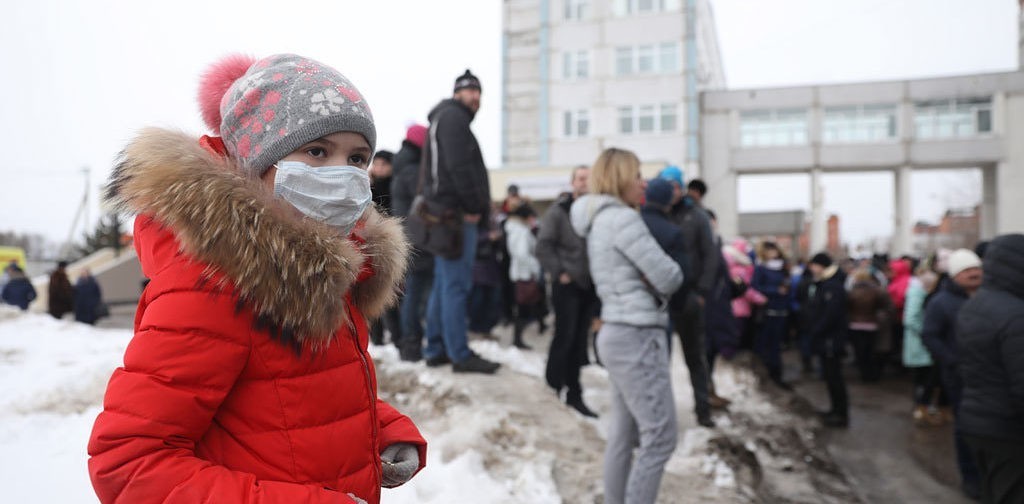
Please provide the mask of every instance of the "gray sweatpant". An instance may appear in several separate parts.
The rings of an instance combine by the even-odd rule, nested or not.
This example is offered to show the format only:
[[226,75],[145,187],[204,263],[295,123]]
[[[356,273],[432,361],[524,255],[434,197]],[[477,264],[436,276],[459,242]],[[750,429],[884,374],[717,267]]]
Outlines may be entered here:
[[653,504],[656,500],[665,466],[677,444],[677,426],[674,398],[671,387],[669,358],[664,327],[644,328],[605,322],[596,338],[600,357],[610,377],[612,395],[609,428],[604,464],[605,504]]

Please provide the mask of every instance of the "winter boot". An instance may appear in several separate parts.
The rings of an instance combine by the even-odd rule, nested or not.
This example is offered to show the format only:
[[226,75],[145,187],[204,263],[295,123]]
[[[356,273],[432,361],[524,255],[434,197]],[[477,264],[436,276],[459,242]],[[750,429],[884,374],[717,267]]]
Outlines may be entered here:
[[453,363],[452,368],[454,372],[461,373],[469,373],[494,374],[500,366],[500,364],[486,360],[475,353],[471,352],[469,357],[465,360],[461,362]]
[[566,400],[566,404],[573,408],[585,417],[592,418],[596,418],[599,416],[593,411],[583,402],[582,395],[582,391],[578,390],[572,390],[567,393]]
[[525,325],[525,321],[517,319],[514,327],[513,341],[513,345],[517,348],[524,350],[532,350],[532,347],[526,344],[523,340],[522,334]]
[[849,425],[849,417],[845,414],[834,412],[828,412],[821,415],[822,422],[825,427],[836,428],[847,428]]

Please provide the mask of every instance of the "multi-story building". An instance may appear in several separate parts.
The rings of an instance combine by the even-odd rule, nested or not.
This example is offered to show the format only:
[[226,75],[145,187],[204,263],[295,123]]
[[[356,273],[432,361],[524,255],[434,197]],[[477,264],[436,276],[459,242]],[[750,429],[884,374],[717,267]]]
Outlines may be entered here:
[[913,229],[913,253],[922,256],[932,252],[939,248],[955,249],[960,248],[974,248],[980,239],[980,206],[969,208],[948,209],[943,215],[939,223],[934,225],[926,222],[917,222]]
[[613,146],[634,150],[645,161],[696,167],[699,146],[697,93],[702,89],[723,89],[725,82],[709,0],[505,0],[504,5],[504,79],[502,151],[503,167],[518,168],[564,167],[591,162],[602,149]]

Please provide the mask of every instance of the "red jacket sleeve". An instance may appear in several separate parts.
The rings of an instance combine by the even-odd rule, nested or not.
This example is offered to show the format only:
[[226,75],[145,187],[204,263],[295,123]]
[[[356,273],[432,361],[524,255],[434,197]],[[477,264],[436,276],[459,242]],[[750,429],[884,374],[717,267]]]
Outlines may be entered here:
[[417,473],[425,467],[427,443],[420,433],[412,420],[399,412],[392,406],[383,400],[377,399],[377,413],[380,424],[380,446],[382,450],[395,443],[409,443],[417,446],[419,454],[419,466]]
[[104,398],[104,408],[96,420],[88,446],[90,478],[101,502],[169,502],[279,503],[310,502],[353,503],[345,494],[317,486],[275,481],[259,481],[254,475],[233,471],[195,456],[194,446],[208,429],[215,413],[239,376],[249,356],[249,331],[238,331],[233,315],[233,303],[229,296],[195,292],[170,292],[160,296],[147,306],[134,336],[125,353],[124,366],[113,373]]

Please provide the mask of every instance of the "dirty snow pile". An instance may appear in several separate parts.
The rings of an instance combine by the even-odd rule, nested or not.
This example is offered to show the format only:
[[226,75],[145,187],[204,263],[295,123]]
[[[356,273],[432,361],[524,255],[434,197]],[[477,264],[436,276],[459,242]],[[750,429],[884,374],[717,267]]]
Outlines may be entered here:
[[[415,420],[429,443],[427,468],[406,486],[384,491],[382,502],[589,503],[602,501],[601,466],[606,428],[604,415],[596,420],[586,419],[563,405],[543,380],[545,351],[521,351],[493,341],[473,341],[473,350],[504,365],[495,376],[458,375],[445,368],[428,368],[422,363],[403,363],[392,346],[370,347],[377,366],[380,395]],[[119,365],[132,332],[121,329],[99,329],[43,315],[25,314],[0,306],[0,454],[0,485],[8,502],[96,502],[86,470],[86,445],[110,373]],[[735,400],[730,412],[716,414],[717,430],[698,428],[692,420],[692,396],[681,357],[673,357],[673,378],[680,422],[680,443],[666,469],[658,502],[768,502],[783,495],[792,502],[821,502],[822,494],[837,496],[824,501],[844,503],[842,484],[826,454],[815,447],[810,424],[772,404],[779,402],[759,391],[752,373],[738,366],[724,365],[715,370],[719,393]],[[600,414],[608,411],[608,379],[602,368],[589,365],[584,371],[585,400]],[[544,337],[531,335],[536,349],[548,347]]]

